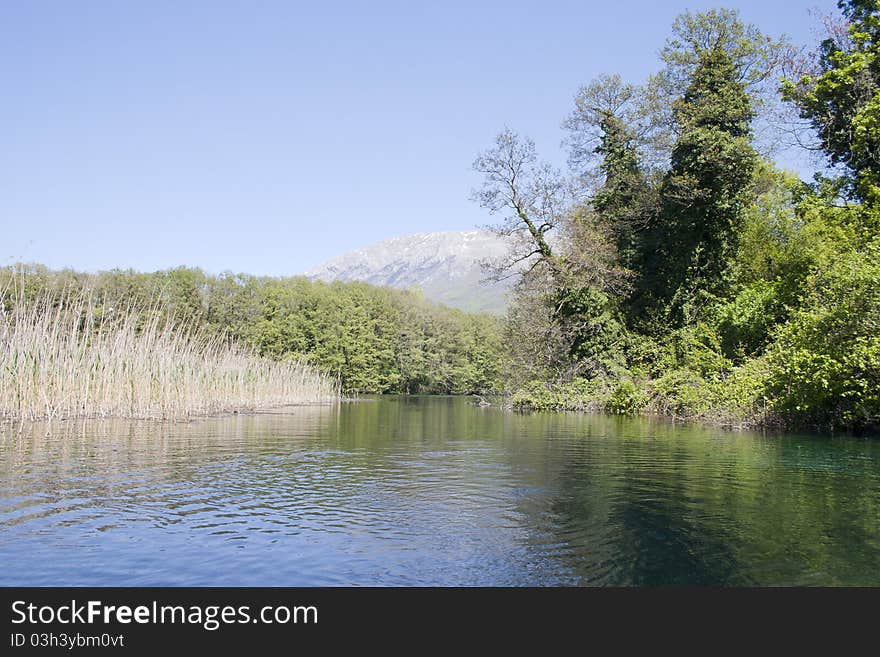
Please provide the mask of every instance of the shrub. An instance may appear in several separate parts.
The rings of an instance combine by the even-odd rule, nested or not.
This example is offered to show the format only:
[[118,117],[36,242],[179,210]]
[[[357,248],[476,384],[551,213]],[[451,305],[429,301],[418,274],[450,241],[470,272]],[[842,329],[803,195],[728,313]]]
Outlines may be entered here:
[[880,416],[880,241],[876,240],[865,249],[846,253],[826,270],[817,272],[810,280],[810,292],[803,305],[780,331],[770,357],[769,389],[773,397],[773,408],[801,423],[824,427],[858,428],[877,423]]
[[718,307],[716,311],[715,325],[719,333],[721,351],[726,357],[740,362],[763,351],[768,341],[770,330],[779,320],[783,310],[777,296],[777,283],[761,280],[753,283],[741,290],[734,299]]
[[614,387],[605,403],[605,410],[610,413],[631,415],[642,412],[647,406],[650,400],[645,389],[630,380],[623,379]]

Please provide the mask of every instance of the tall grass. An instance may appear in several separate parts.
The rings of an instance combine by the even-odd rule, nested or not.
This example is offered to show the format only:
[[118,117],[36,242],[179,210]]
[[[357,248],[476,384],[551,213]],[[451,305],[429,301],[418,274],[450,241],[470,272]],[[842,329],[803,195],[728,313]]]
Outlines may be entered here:
[[263,359],[245,347],[162,318],[162,313],[134,307],[109,309],[96,304],[88,291],[28,300],[23,294],[7,294],[5,304],[0,304],[0,419],[25,420],[83,417],[117,417],[171,419],[297,404],[329,402],[339,397],[337,383],[300,362]]

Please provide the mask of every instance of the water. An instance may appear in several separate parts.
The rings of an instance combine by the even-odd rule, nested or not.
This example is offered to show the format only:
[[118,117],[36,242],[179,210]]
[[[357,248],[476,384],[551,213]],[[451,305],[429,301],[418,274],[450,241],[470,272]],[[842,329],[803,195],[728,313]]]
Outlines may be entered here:
[[183,425],[100,421],[55,424],[49,437],[44,426],[19,432],[4,427],[0,446],[0,585],[880,585],[880,441],[795,435],[766,436],[644,420],[570,414],[516,414],[455,398],[389,398],[331,407],[299,408],[280,413],[209,419]]

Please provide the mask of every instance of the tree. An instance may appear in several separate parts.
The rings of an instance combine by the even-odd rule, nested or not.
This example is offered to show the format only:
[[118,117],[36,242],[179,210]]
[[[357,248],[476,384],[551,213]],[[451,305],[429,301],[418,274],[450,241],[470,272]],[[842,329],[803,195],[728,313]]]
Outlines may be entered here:
[[615,244],[618,260],[621,266],[631,271],[641,270],[646,244],[646,232],[653,219],[655,202],[651,187],[641,167],[634,136],[620,118],[609,114],[603,117],[600,125],[602,132],[600,142],[595,151],[602,159],[600,166],[604,179],[602,187],[593,195],[592,206],[608,229]]
[[[569,377],[587,370],[595,372],[605,350],[606,327],[613,322],[615,302],[611,288],[619,269],[605,234],[605,227],[599,227],[594,220],[596,215],[584,208],[573,205],[568,184],[557,171],[537,161],[533,143],[507,130],[499,135],[495,148],[480,156],[473,166],[485,175],[483,187],[474,197],[493,213],[506,210],[510,213],[496,230],[505,236],[518,236],[511,254],[495,266],[496,276],[506,275],[523,263],[528,263],[515,290],[515,298],[508,316],[512,342],[524,358],[515,361],[524,370],[533,370],[528,361],[551,377]],[[547,232],[565,226],[567,239],[554,249],[547,240]]]
[[518,273],[525,264],[530,271],[540,267],[554,276],[560,269],[547,237],[548,233],[560,224],[569,208],[570,188],[560,173],[547,164],[538,162],[534,141],[520,137],[513,131],[506,129],[497,136],[495,147],[479,155],[472,167],[484,176],[482,187],[472,193],[472,198],[493,214],[504,212],[508,213],[498,225],[492,227],[498,234],[510,238],[511,250],[508,256],[500,261],[489,263],[493,278],[499,279]]
[[771,374],[769,385],[774,407],[798,424],[809,424],[817,427],[880,428],[880,240],[863,249],[841,253],[827,268],[818,269],[809,279],[809,290],[801,307],[796,310],[790,322],[783,326],[770,354]]
[[847,39],[832,33],[820,44],[818,72],[803,75],[797,80],[783,80],[783,97],[798,107],[802,118],[809,120],[832,164],[847,168],[846,191],[850,197],[876,205],[880,198],[880,0],[841,0],[837,3],[849,23]]
[[642,235],[650,215],[650,187],[642,165],[642,153],[651,148],[651,136],[654,131],[653,112],[646,106],[646,90],[635,85],[623,83],[619,75],[599,77],[580,89],[575,99],[575,109],[563,124],[569,131],[570,166],[579,169],[581,180],[595,187],[590,202],[597,220],[604,228],[617,248],[620,265],[631,270],[638,269]]
[[764,34],[754,25],[742,21],[737,10],[720,8],[696,13],[687,11],[676,17],[672,27],[672,34],[659,55],[666,65],[663,75],[678,96],[688,87],[695,72],[703,63],[704,54],[718,50],[723,51],[733,67],[733,79],[744,86],[753,95],[763,91],[775,92],[775,88],[770,88],[765,84],[770,82],[785,56],[787,49],[786,38],[774,39]]
[[660,229],[660,241],[654,266],[657,273],[656,290],[662,299],[669,300],[679,309],[698,292],[721,293],[729,259],[735,251],[740,227],[750,198],[751,184],[758,158],[750,142],[753,111],[741,72],[725,48],[717,44],[699,53],[699,60],[684,96],[675,103],[674,110],[679,136],[672,153],[672,162],[661,191],[663,205]]
[[652,108],[648,106],[646,87],[624,82],[618,74],[599,76],[586,85],[580,88],[574,99],[574,109],[561,125],[568,131],[569,165],[580,175],[582,182],[590,184],[597,172],[598,149],[608,128],[608,122],[612,121],[625,129],[627,140],[635,150],[649,147],[651,132],[655,126]]

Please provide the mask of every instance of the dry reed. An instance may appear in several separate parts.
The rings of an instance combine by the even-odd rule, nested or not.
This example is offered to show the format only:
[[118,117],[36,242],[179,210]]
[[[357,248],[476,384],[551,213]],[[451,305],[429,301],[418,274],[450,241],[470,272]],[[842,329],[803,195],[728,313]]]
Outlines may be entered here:
[[156,312],[131,308],[114,311],[97,308],[87,292],[65,295],[60,301],[47,298],[26,303],[22,294],[4,309],[0,303],[0,420],[47,420],[78,417],[114,417],[175,419],[296,404],[325,403],[338,399],[338,384],[301,362],[267,360],[242,346],[218,337],[176,325]]

